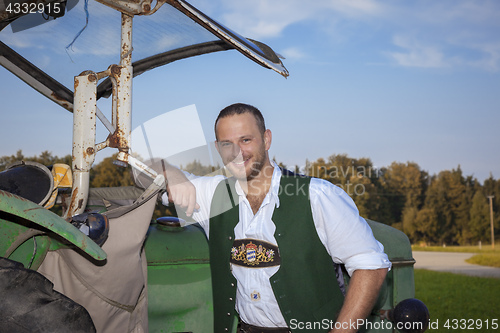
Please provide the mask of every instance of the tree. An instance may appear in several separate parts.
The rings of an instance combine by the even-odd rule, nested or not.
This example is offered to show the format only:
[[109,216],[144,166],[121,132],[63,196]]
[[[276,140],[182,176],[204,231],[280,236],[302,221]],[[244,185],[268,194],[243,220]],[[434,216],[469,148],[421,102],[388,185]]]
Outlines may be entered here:
[[465,180],[462,175],[460,167],[451,171],[441,171],[438,176],[431,179],[431,183],[427,191],[424,207],[434,212],[437,216],[438,226],[437,233],[439,237],[438,241],[443,244],[457,244],[459,240],[460,229],[457,221],[466,218],[463,215],[467,213],[461,208],[466,207],[467,203],[463,200],[467,200]]
[[410,223],[408,219],[411,214],[406,214],[406,220],[402,218],[407,210],[419,209],[422,207],[426,188],[427,188],[428,176],[427,172],[420,170],[420,167],[414,162],[401,163],[393,162],[383,173],[382,180],[384,188],[384,192],[390,199],[388,203],[391,216],[393,222],[402,222],[402,230],[405,231],[405,222]]
[[[402,226],[404,226],[404,232],[409,238],[412,242],[416,242],[421,239],[423,234],[419,227],[419,223],[418,219],[419,215],[419,210],[415,207],[409,207],[403,210],[402,217]],[[425,223],[421,226],[425,225]]]
[[366,158],[355,159],[350,157],[345,154],[332,155],[325,161],[322,157],[313,163],[306,161],[306,174],[310,176],[324,179],[341,188],[352,197],[363,217],[387,223],[386,200],[381,192],[380,182],[378,178],[378,170],[375,169],[370,159]]
[[418,211],[415,223],[416,225],[415,234],[417,239],[421,239],[427,244],[434,243],[443,240],[439,232],[440,228],[439,216],[434,208],[424,208]]
[[25,159],[24,155],[22,154],[22,150],[18,150],[16,153],[16,155],[6,156],[2,156],[0,159],[0,171],[2,171],[10,164],[16,161],[21,161]]
[[210,165],[204,165],[198,160],[194,160],[194,161],[187,164],[186,167],[182,167],[180,168],[192,174],[199,176],[205,176],[213,173],[221,169],[219,165],[215,167]]
[[92,168],[90,172],[90,187],[109,187],[130,186],[134,184],[131,172],[130,166],[124,167],[119,166],[114,164],[113,161],[116,160],[117,154],[115,154],[111,157],[108,157]]
[[483,188],[484,188],[483,192],[486,196],[490,196],[490,195],[494,196],[492,201],[493,205],[494,221],[495,234],[498,235],[500,232],[500,179],[496,181],[490,173],[490,177],[486,180],[485,180]]
[[476,192],[481,191],[481,188],[477,180],[471,176],[465,177],[465,189],[463,194],[463,198],[459,207],[457,207],[456,218],[457,229],[458,231],[457,240],[460,245],[468,245],[476,241],[471,238],[470,227],[470,212],[473,202],[473,198]]
[[489,205],[488,200],[481,191],[477,191],[474,196],[472,202],[470,213],[470,225],[468,231],[470,235],[470,240],[474,242],[490,240],[491,236],[490,231],[490,220]]

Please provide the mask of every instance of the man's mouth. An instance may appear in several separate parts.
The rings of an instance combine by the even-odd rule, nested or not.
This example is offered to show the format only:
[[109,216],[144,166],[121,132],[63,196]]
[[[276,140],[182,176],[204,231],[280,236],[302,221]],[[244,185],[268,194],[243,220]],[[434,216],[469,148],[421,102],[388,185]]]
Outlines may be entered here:
[[248,157],[248,159],[238,161],[234,161],[231,163],[237,166],[244,166],[247,162],[249,159]]

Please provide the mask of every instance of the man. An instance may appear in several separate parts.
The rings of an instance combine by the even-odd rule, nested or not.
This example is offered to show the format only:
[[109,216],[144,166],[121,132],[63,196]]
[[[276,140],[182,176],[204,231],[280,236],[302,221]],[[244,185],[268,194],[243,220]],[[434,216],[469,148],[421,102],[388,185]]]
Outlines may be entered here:
[[[222,110],[215,123],[216,147],[232,177],[200,177],[191,181],[169,186],[169,198],[182,207],[203,227],[209,239],[214,301],[214,332],[231,331],[235,310],[240,316],[241,332],[299,332],[306,328],[316,328],[306,332],[357,332],[357,324],[367,317],[374,305],[390,264],[381,244],[375,240],[369,226],[359,215],[354,203],[347,194],[327,181],[290,174],[270,161],[268,151],[271,145],[272,135],[258,109],[247,104],[233,104]],[[351,277],[345,299],[342,292],[342,278],[337,281],[337,267],[332,263],[343,264]],[[314,324],[331,322],[328,328]],[[194,197],[192,185],[197,190]]]

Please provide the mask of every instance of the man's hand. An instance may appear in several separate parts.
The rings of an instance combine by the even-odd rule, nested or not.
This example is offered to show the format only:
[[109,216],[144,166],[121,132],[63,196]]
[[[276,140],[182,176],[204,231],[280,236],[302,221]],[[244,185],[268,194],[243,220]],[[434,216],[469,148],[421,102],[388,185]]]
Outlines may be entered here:
[[184,210],[187,216],[191,216],[194,210],[200,208],[196,201],[196,190],[189,180],[185,179],[187,181],[176,184],[167,184],[167,189],[168,197],[169,201],[173,203]]
[[164,175],[167,181],[167,190],[169,202],[173,202],[177,206],[184,210],[187,216],[191,216],[194,210],[200,208],[196,201],[196,190],[194,186],[187,178],[182,171],[166,163],[162,159],[162,166]]
[[363,320],[367,318],[374,306],[380,291],[381,286],[389,269],[385,269],[367,270],[357,270],[352,274],[345,299],[337,320],[337,325],[328,333],[353,333],[358,331],[357,324],[358,320]]

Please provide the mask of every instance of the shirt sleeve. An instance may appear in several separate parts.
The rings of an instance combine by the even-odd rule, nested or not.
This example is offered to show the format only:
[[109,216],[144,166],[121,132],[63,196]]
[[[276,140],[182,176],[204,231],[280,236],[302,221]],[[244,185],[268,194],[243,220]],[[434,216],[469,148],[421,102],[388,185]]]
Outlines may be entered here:
[[192,217],[195,221],[199,223],[204,230],[208,238],[209,235],[209,224],[211,205],[213,196],[218,185],[222,180],[226,178],[225,176],[219,175],[212,177],[190,177],[188,178],[196,188],[196,194],[197,202],[200,207],[194,211]]
[[357,207],[353,201],[345,191],[325,180],[312,177],[309,192],[313,218],[319,238],[332,258],[335,263],[344,264],[349,276],[357,269],[368,269],[391,268],[391,263],[384,251],[383,245],[374,238],[372,231],[368,224],[359,214]]

